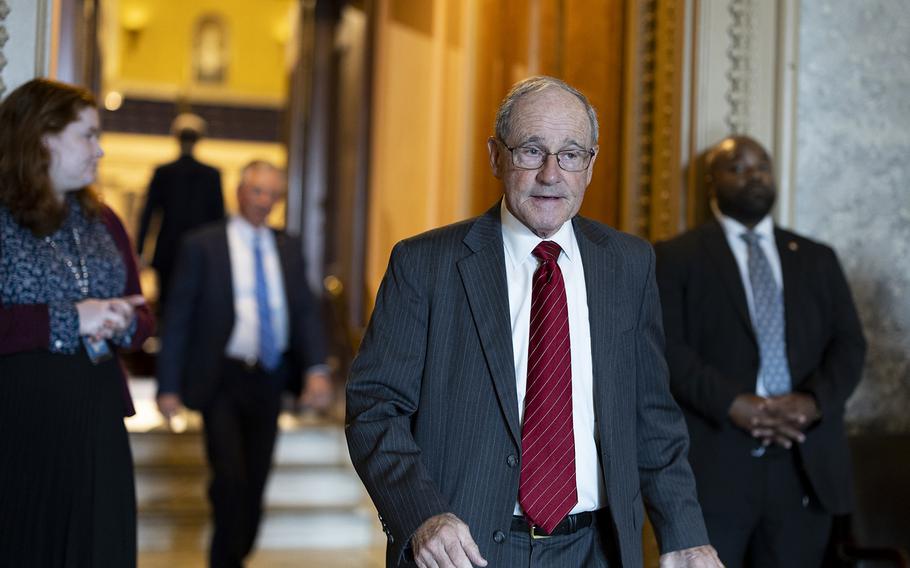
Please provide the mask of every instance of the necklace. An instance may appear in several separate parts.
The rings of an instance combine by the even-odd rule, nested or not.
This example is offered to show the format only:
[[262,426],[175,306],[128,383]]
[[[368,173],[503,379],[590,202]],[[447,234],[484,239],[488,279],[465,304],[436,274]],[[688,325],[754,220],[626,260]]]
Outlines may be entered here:
[[58,246],[50,236],[45,237],[45,241],[61,259],[71,272],[84,299],[89,295],[89,275],[86,260],[81,248],[81,242],[78,230],[74,227],[72,231],[78,257],[78,269],[75,262],[63,253]]

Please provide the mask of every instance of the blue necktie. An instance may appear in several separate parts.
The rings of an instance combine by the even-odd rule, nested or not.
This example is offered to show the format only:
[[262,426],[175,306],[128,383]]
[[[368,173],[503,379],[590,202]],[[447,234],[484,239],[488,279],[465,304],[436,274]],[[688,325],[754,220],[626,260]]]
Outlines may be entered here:
[[257,307],[259,322],[259,364],[267,371],[273,371],[279,366],[281,357],[278,352],[274,330],[272,324],[272,316],[268,298],[268,288],[263,259],[260,236],[257,231],[254,242],[255,279]]
[[760,236],[750,231],[741,235],[748,248],[748,269],[754,304],[753,326],[759,344],[760,358],[759,380],[769,395],[774,396],[785,394],[791,391],[791,379],[786,352],[784,309],[782,292],[778,287],[772,273],[770,265],[759,243]]

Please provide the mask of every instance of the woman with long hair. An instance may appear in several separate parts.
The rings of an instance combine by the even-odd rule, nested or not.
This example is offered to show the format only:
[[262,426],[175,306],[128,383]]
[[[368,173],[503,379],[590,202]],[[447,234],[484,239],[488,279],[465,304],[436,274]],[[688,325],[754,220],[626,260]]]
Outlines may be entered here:
[[136,565],[136,505],[131,454],[123,417],[134,412],[117,351],[138,348],[153,330],[153,319],[142,298],[132,246],[120,221],[91,188],[101,155],[96,100],[83,88],[37,78],[15,89],[0,105],[0,465],[0,565],[37,567],[130,567]]

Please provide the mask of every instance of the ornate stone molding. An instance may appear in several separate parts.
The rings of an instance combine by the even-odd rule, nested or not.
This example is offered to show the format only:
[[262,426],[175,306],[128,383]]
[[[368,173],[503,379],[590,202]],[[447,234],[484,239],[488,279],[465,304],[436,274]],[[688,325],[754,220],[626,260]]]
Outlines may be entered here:
[[632,32],[629,45],[627,107],[628,124],[624,137],[626,151],[623,176],[623,213],[621,224],[623,229],[653,240],[670,237],[678,231],[680,208],[679,186],[680,170],[680,147],[679,134],[681,115],[682,76],[681,63],[685,2],[678,0],[647,0],[632,4],[628,26]]
[[3,48],[9,38],[9,35],[6,28],[3,24],[10,11],[10,8],[6,0],[0,0],[0,97],[2,97],[5,92],[6,88],[2,78],[2,72],[7,63],[6,58],[3,53]]
[[637,234],[645,236],[650,233],[651,226],[652,190],[653,179],[655,102],[654,98],[656,75],[655,53],[657,49],[657,4],[656,0],[643,1],[640,16],[640,31],[639,52],[641,56],[640,66],[640,95],[638,120],[639,136],[638,152],[639,156],[637,182],[637,212],[634,230]]
[[727,32],[730,40],[726,53],[730,66],[726,75],[728,84],[725,96],[729,104],[729,109],[724,119],[729,131],[734,134],[750,133],[750,102],[752,67],[752,41],[754,33],[753,22],[753,0],[731,0],[728,8],[731,18]]
[[653,240],[665,239],[675,235],[679,228],[678,224],[680,201],[679,191],[680,169],[680,145],[679,134],[681,115],[681,50],[683,31],[684,0],[665,0],[659,3],[656,26],[657,42],[655,46],[654,125],[653,132],[651,229],[648,236]]

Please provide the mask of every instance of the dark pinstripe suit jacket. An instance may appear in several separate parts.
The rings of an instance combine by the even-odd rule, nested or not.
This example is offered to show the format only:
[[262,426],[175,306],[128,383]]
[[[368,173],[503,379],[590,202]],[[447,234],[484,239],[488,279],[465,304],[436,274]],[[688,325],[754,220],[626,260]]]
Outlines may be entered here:
[[[347,437],[352,459],[377,508],[389,540],[387,565],[408,565],[406,548],[413,531],[430,516],[451,511],[465,521],[490,566],[501,566],[502,546],[493,539],[498,530],[508,534],[519,482],[520,430],[499,205],[482,216],[403,241],[394,248],[367,333],[353,367],[347,390]],[[708,543],[687,458],[688,441],[683,418],[669,391],[652,249],[643,241],[578,216],[572,221],[584,264],[592,341],[595,409],[605,484],[616,533],[606,537],[619,543],[624,566],[641,566],[643,504],[648,507],[662,550],[668,551]]]

